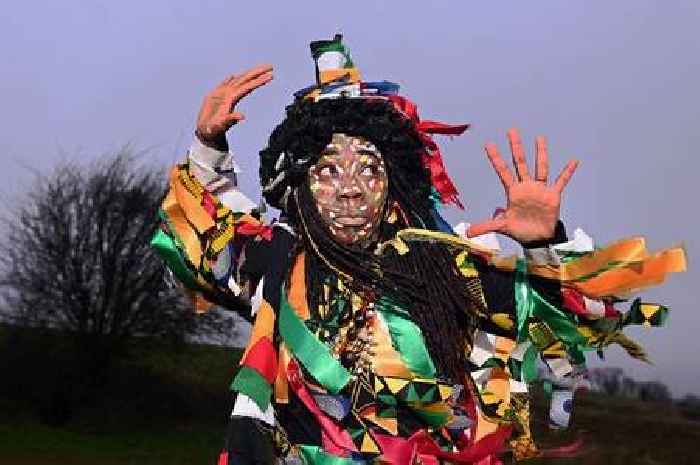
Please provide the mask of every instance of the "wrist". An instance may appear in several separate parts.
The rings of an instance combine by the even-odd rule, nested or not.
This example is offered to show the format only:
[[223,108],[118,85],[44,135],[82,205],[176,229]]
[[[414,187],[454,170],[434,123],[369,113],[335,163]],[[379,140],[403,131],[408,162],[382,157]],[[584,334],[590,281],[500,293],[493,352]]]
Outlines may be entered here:
[[565,242],[568,240],[565,227],[562,221],[558,220],[555,226],[553,234],[550,238],[543,239],[532,241],[526,241],[520,243],[523,248],[528,249],[535,249],[549,247],[549,246]]
[[195,130],[195,135],[200,142],[206,146],[222,152],[228,152],[229,148],[225,133],[211,134],[205,135],[199,128]]

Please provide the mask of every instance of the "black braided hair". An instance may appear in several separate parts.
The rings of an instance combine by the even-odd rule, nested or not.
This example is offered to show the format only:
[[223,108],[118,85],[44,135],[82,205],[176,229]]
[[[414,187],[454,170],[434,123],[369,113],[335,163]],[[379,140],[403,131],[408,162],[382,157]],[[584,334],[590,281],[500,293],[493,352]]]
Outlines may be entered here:
[[406,306],[412,318],[422,329],[429,350],[440,375],[461,383],[465,364],[465,344],[471,344],[471,334],[475,324],[475,310],[481,306],[468,290],[468,283],[458,270],[452,253],[446,246],[436,243],[412,243],[409,252],[403,255],[390,247],[379,257],[370,249],[353,244],[343,245],[333,239],[318,212],[309,187],[308,169],[316,162],[335,132],[362,137],[372,142],[382,154],[387,171],[389,182],[386,208],[397,208],[400,213],[394,223],[384,220],[381,225],[379,241],[392,239],[400,228],[411,227],[439,230],[432,210],[430,174],[421,162],[423,144],[412,123],[384,100],[340,98],[317,101],[298,100],[287,108],[287,117],[271,134],[268,146],[260,152],[260,175],[265,201],[283,211],[300,234],[298,249],[306,251],[307,296],[312,313],[326,303],[322,283],[329,283],[327,277],[340,274],[345,284],[356,292],[388,295]]

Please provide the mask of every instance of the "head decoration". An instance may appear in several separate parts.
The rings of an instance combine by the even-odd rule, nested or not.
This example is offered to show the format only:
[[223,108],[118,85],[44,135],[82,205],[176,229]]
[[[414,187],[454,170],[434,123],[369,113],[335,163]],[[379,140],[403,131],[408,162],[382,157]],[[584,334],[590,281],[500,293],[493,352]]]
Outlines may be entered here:
[[[316,70],[316,84],[295,92],[295,103],[300,101],[319,102],[330,99],[373,100],[388,102],[392,108],[408,122],[408,126],[416,133],[422,144],[420,152],[421,164],[428,171],[432,188],[431,199],[444,204],[451,203],[463,208],[457,191],[446,171],[439,147],[432,137],[433,134],[460,135],[468,128],[469,124],[453,125],[419,118],[416,104],[399,94],[400,85],[387,81],[362,81],[359,72],[342,40],[342,36],[338,34],[333,39],[311,42],[310,47]],[[318,154],[308,153],[292,153],[286,150],[277,155],[275,161],[266,159],[261,155],[261,181],[264,194],[268,203],[284,211],[293,188],[299,181],[299,173],[303,172],[316,161]]]

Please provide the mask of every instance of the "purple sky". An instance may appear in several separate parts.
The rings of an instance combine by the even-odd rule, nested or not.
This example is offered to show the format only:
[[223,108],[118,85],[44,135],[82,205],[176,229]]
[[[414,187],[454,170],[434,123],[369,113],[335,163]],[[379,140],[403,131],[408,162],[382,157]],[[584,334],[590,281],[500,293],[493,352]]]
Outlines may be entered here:
[[554,174],[569,156],[583,161],[565,196],[563,216],[570,232],[580,225],[601,244],[632,234],[644,234],[652,250],[685,241],[692,270],[643,295],[649,300],[660,300],[673,308],[667,329],[658,330],[630,329],[629,334],[645,345],[656,365],[650,366],[628,359],[617,347],[609,350],[608,364],[622,367],[638,379],[657,379],[666,382],[676,395],[700,391],[700,318],[694,293],[700,276],[692,261],[698,254],[699,212],[691,186],[697,185],[700,107],[696,89],[700,80],[700,4],[690,1],[487,2],[276,2],[238,8],[233,1],[26,1],[5,4],[0,22],[0,152],[3,158],[3,198],[14,198],[32,178],[26,167],[48,170],[61,159],[92,160],[128,142],[150,151],[154,161],[164,166],[181,158],[190,141],[194,119],[204,93],[226,75],[266,61],[275,65],[275,80],[240,106],[249,119],[231,134],[230,141],[244,170],[243,189],[257,200],[257,154],[294,91],[314,81],[308,42],[342,32],[357,64],[367,79],[387,79],[402,83],[403,93],[418,102],[423,118],[474,124],[466,136],[442,143],[447,165],[468,208],[465,212],[449,210],[446,216],[452,221],[485,219],[504,200],[500,185],[481,148],[486,141],[497,141],[505,152],[505,130],[512,126],[519,127],[528,147],[537,134],[548,136]]

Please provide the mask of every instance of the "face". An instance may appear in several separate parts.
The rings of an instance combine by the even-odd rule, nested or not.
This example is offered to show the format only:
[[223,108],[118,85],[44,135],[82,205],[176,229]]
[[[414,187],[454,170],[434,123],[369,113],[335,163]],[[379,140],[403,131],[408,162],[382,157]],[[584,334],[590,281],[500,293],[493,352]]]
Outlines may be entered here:
[[318,210],[326,226],[336,241],[343,244],[367,242],[375,238],[379,227],[388,190],[388,180],[385,166],[380,152],[372,143],[361,137],[350,136],[340,133],[334,133],[331,141],[321,154],[319,161],[309,169],[309,185]]

